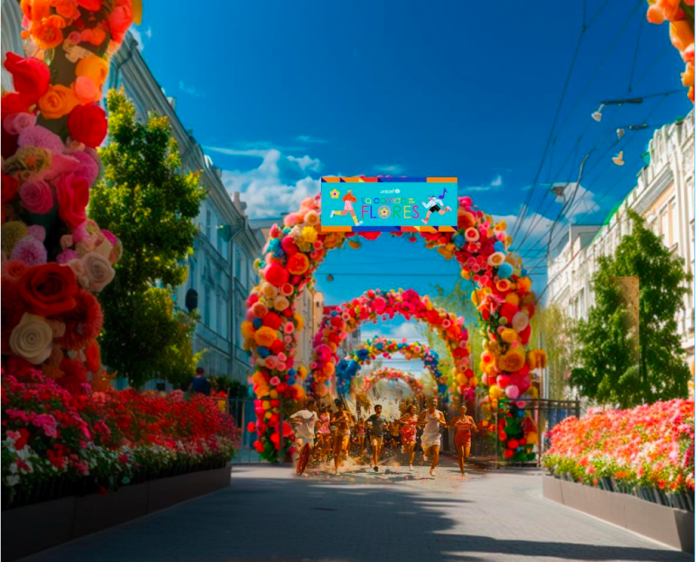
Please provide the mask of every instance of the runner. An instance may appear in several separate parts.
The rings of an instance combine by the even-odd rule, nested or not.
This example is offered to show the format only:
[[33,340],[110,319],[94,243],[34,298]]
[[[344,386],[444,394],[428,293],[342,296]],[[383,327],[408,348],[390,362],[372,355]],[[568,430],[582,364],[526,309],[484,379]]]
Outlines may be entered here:
[[473,418],[466,415],[467,409],[466,405],[462,404],[460,408],[460,415],[454,418],[450,423],[450,427],[456,427],[456,433],[454,442],[457,450],[460,470],[462,477],[465,475],[464,468],[465,460],[470,456],[471,438],[471,432],[472,428],[478,434],[479,430]]
[[357,441],[358,453],[359,457],[362,457],[364,451],[364,447],[366,431],[366,425],[364,419],[360,418],[357,425],[356,429],[357,433]]
[[318,441],[317,446],[319,449],[320,457],[324,460],[328,459],[332,446],[330,423],[331,418],[328,407],[324,406],[320,410],[319,420],[320,424],[317,431]]
[[383,444],[384,432],[386,421],[381,415],[382,411],[382,406],[378,404],[374,407],[375,413],[367,419],[367,424],[370,429],[370,441],[372,448],[372,460],[373,468],[375,472],[379,471],[378,463],[380,454]]
[[309,399],[305,404],[305,408],[290,416],[290,421],[296,425],[297,465],[297,474],[301,475],[304,471],[314,446],[315,432],[315,425],[318,419],[315,409],[315,405],[314,400]]
[[407,407],[405,414],[397,421],[401,426],[401,441],[404,454],[408,455],[409,463],[409,470],[413,472],[413,462],[415,454],[416,438],[418,417],[416,413],[416,406],[412,404]]
[[338,475],[340,463],[343,457],[347,452],[350,441],[350,429],[352,425],[352,416],[347,410],[345,405],[341,400],[336,400],[337,412],[332,416],[331,424],[335,426],[334,449],[334,461],[335,473]]
[[399,420],[395,420],[389,424],[389,430],[391,446],[393,447],[395,455],[398,454],[398,450],[400,446],[401,442],[401,433],[400,429]]
[[443,412],[437,409],[438,401],[436,397],[432,397],[428,403],[428,408],[421,413],[418,420],[418,425],[424,425],[424,430],[421,439],[422,445],[424,452],[424,460],[431,456],[431,461],[430,476],[436,476],[435,470],[439,462],[439,455],[441,444],[441,439],[439,426],[448,427]]

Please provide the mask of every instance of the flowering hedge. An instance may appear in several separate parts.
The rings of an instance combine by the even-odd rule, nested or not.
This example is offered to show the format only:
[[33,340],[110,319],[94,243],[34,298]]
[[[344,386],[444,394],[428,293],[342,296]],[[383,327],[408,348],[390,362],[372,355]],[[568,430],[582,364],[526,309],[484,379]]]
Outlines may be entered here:
[[412,375],[406,372],[392,368],[385,367],[375,371],[369,375],[363,377],[362,384],[363,389],[367,391],[378,382],[381,380],[402,380],[408,385],[418,400],[424,400],[424,389],[422,383]]
[[685,399],[680,399],[641,406],[630,410],[617,410],[590,413],[580,419],[573,417],[566,419],[553,428],[550,434],[551,447],[543,458],[543,463],[553,474],[570,476],[575,481],[597,486],[605,478],[613,478],[621,489],[627,491],[633,488],[646,487],[672,492],[694,492],[694,401]]
[[[336,367],[336,381],[338,393],[345,395],[350,389],[350,384],[364,364],[369,364],[380,356],[390,360],[394,353],[401,353],[407,359],[421,359],[433,378],[436,384],[446,385],[447,379],[445,375],[439,370],[439,357],[437,353],[426,345],[418,342],[409,343],[405,339],[400,342],[392,339],[381,337],[376,337],[368,340],[355,350],[350,353],[350,359],[341,359]],[[439,397],[443,402],[447,402],[448,395],[446,386]]]
[[201,395],[187,396],[178,391],[165,396],[141,393],[134,390],[94,392],[71,393],[36,369],[26,369],[15,375],[2,375],[2,484],[4,502],[19,493],[34,490],[43,483],[59,480],[83,484],[81,490],[105,492],[136,481],[222,465],[231,460],[235,450],[236,430],[232,418],[219,410],[215,401]]

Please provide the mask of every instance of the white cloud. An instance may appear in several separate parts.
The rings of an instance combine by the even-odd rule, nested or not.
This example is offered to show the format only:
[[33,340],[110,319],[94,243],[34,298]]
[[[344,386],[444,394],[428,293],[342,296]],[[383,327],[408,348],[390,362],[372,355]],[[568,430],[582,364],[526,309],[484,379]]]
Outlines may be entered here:
[[298,135],[295,140],[305,143],[313,143],[320,144],[327,143],[327,140],[319,138],[317,138],[307,135]]
[[144,30],[139,26],[133,25],[129,31],[134,38],[141,52],[144,50],[145,44],[143,36],[149,40],[152,36],[152,30],[149,26]]
[[480,192],[495,191],[500,189],[503,185],[503,181],[502,177],[499,173],[489,184],[485,185],[469,186],[465,186],[463,189],[463,193],[472,192]]
[[403,323],[388,325],[381,324],[371,325],[364,325],[361,332],[361,338],[363,341],[375,337],[385,337],[400,341],[405,338],[409,341],[422,341],[423,337],[421,335],[417,324],[410,322],[401,322]]
[[564,212],[563,220],[571,223],[580,215],[594,213],[600,209],[596,202],[594,193],[586,189],[580,184],[573,182],[566,187],[562,196],[557,196],[554,200],[562,205],[568,203],[568,207]]
[[184,82],[180,80],[178,84],[178,88],[185,93],[186,93],[195,97],[201,97],[204,95],[199,91],[195,88],[195,87],[187,85]]
[[290,155],[286,157],[289,161],[297,163],[302,170],[318,171],[321,167],[321,161],[318,159],[314,159],[307,155],[300,157],[295,157]]
[[[321,166],[321,162],[308,156],[299,158],[287,155],[276,149],[257,149],[241,150],[217,147],[205,147],[209,150],[213,150],[227,155],[255,157],[261,159],[260,165],[250,170],[223,170],[222,179],[229,193],[239,191],[242,195],[242,200],[248,204],[247,211],[251,218],[258,218],[276,216],[284,212],[290,212],[298,208],[302,200],[319,192],[321,183],[307,174],[307,170],[316,170]],[[284,179],[281,167],[301,177],[293,182]]]
[[389,165],[380,165],[374,166],[374,169],[379,172],[386,174],[402,174],[405,170],[404,166],[397,164],[393,164]]

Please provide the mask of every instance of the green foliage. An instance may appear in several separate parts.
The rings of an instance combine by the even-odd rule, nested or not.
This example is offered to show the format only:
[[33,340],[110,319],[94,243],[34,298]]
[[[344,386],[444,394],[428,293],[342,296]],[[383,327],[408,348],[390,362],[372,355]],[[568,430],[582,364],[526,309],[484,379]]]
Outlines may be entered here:
[[546,308],[538,307],[532,321],[532,332],[541,336],[540,347],[546,351],[548,359],[547,371],[549,378],[549,399],[562,400],[567,398],[568,385],[567,377],[571,370],[575,354],[574,323],[561,307],[554,304]]
[[104,329],[101,339],[102,353],[106,364],[128,378],[131,385],[138,386],[150,379],[160,377],[175,382],[182,382],[193,375],[199,356],[193,353],[191,338],[195,325],[196,317],[174,309],[171,297],[173,288],[185,282],[188,270],[182,261],[191,253],[197,229],[193,221],[207,192],[199,185],[199,173],[181,173],[181,160],[167,118],[152,114],[145,125],[136,121],[134,106],[122,92],[109,91],[107,104],[109,115],[109,145],[99,151],[105,167],[104,177],[91,192],[90,217],[104,228],[114,233],[123,243],[123,254],[116,266],[116,279],[99,295],[105,316]]
[[208,378],[213,390],[217,392],[226,392],[230,398],[245,398],[248,394],[248,389],[247,385],[242,383],[239,381],[226,376],[213,376]]
[[[596,304],[590,310],[588,320],[579,322],[576,331],[578,345],[577,362],[581,368],[573,370],[570,381],[583,395],[600,404],[618,404],[621,408],[686,396],[688,380],[690,376],[677,330],[676,315],[683,305],[683,299],[690,291],[691,274],[687,272],[682,259],[672,254],[662,243],[661,239],[646,227],[642,218],[633,212],[628,213],[634,227],[632,233],[621,240],[614,257],[602,257],[593,281]],[[617,278],[636,275],[639,279],[639,330],[629,331],[629,311]]]

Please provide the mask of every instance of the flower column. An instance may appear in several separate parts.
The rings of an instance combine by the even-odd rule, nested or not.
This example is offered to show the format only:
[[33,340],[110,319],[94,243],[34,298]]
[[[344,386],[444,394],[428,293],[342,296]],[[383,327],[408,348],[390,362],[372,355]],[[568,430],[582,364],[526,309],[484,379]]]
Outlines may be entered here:
[[2,95],[2,357],[6,372],[12,374],[34,365],[73,393],[86,392],[88,380],[97,386],[104,376],[96,338],[100,332],[103,318],[99,304],[92,293],[100,291],[114,276],[113,266],[121,252],[119,240],[86,217],[89,194],[101,171],[96,149],[108,134],[105,112],[98,104],[109,67],[108,57],[118,49],[133,18],[132,0],[22,0],[28,58],[9,53],[4,63],[14,80],[15,91]]

